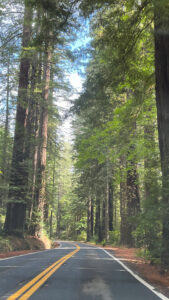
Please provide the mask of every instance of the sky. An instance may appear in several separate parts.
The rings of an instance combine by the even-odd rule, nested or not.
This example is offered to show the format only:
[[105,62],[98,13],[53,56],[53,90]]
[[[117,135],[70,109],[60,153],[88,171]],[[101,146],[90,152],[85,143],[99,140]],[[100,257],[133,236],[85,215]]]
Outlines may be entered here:
[[[71,84],[73,89],[73,93],[70,98],[67,100],[64,97],[59,99],[59,109],[60,113],[63,117],[64,114],[64,111],[66,111],[70,109],[71,105],[69,101],[69,100],[73,100],[76,99],[82,90],[82,87],[84,79],[79,75],[77,71],[73,71],[75,72],[70,73],[68,77],[69,77],[70,84]],[[59,129],[59,134],[61,137],[62,135],[64,140],[69,142],[72,143],[73,139],[73,131],[71,123],[72,121],[72,117],[70,116],[64,120],[62,124]]]
[[[69,101],[69,100],[73,100],[77,98],[80,94],[82,90],[83,84],[85,80],[85,75],[84,77],[85,69],[84,64],[88,63],[89,58],[87,55],[83,56],[83,54],[81,58],[80,56],[80,62],[75,62],[73,65],[72,69],[70,69],[70,73],[67,74],[68,79],[72,87],[72,94],[67,101],[64,97],[59,100],[59,110],[61,115],[64,115],[64,110],[66,110],[70,109],[71,105]],[[76,34],[77,34],[77,39],[70,45],[70,49],[73,51],[81,51],[80,49],[87,47],[90,44],[91,38],[89,34],[89,20],[83,20],[83,24],[82,26]],[[73,141],[73,130],[71,125],[72,119],[70,115],[63,123],[61,127],[59,129],[59,135],[63,137],[65,141],[69,141],[71,144]]]

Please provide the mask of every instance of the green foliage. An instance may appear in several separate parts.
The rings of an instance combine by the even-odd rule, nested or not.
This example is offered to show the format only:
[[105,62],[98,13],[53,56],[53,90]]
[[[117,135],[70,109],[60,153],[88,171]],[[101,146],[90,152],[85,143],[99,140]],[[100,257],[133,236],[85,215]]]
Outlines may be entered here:
[[[151,261],[151,265],[152,264],[160,265],[161,263],[160,253],[159,251],[158,255],[154,256],[152,254],[147,248],[141,248],[137,250],[136,253],[137,256],[140,257],[144,258],[146,260]],[[161,252],[161,249],[160,250]]]
[[139,224],[136,229],[133,233],[134,238],[136,239],[136,243],[137,247],[142,247],[146,249],[148,254],[151,261],[159,260],[161,256],[161,252],[162,232],[162,224],[157,214],[157,205],[155,208],[154,206],[148,209],[145,213],[144,213],[139,216],[138,224]]
[[[154,64],[153,15],[152,4],[148,2],[138,3],[134,1],[116,1],[102,6],[92,18],[91,25],[92,45],[93,49],[92,56],[87,69],[87,75],[82,94],[75,103],[75,110],[77,114],[76,128],[77,126],[75,147],[76,153],[76,167],[81,173],[82,184],[78,187],[84,198],[87,190],[91,189],[95,198],[97,188],[100,193],[100,185],[104,190],[105,167],[107,159],[111,170],[113,170],[113,184],[116,197],[115,208],[120,207],[122,219],[128,215],[126,226],[130,225],[136,229],[133,234],[134,240],[137,245],[146,247],[153,257],[158,259],[161,245],[161,228],[160,205],[161,187],[160,162],[157,127],[155,95]],[[127,209],[128,195],[121,193],[121,184],[126,182],[128,174],[132,172],[134,164],[139,175],[135,183],[140,189],[140,208],[141,212],[138,217],[131,216]],[[110,241],[119,243],[119,231],[110,232]],[[102,204],[104,204],[105,192],[101,192]],[[122,215],[122,201],[125,201],[125,211]],[[121,200],[121,195],[127,198]],[[103,244],[105,238],[103,229]],[[103,207],[99,210],[103,214]],[[125,163],[121,164],[122,159]]]
[[110,231],[109,234],[110,239],[109,237],[109,243],[113,245],[119,245],[120,241],[120,231],[118,230],[113,230],[115,231]]
[[106,245],[106,240],[104,240],[106,239],[102,240],[101,244],[104,248]]
[[4,211],[1,207],[0,212],[0,232],[4,231],[3,230],[3,225],[5,220],[5,216]]
[[2,236],[0,236],[0,252],[6,252],[14,250],[12,248],[12,246],[9,239],[5,238]]
[[79,241],[86,241],[87,238],[86,231],[80,231],[82,232],[78,235],[77,236],[76,240]]

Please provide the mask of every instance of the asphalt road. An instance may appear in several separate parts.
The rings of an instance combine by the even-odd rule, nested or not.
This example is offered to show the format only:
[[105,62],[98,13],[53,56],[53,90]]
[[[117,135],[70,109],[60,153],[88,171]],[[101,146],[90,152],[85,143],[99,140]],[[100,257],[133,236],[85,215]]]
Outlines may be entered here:
[[61,300],[145,300],[157,300],[161,299],[165,300],[169,299],[162,295],[157,295],[141,282],[137,279],[107,252],[95,247],[78,243],[62,242],[60,248],[35,253],[6,259],[0,260],[0,299],[7,299],[11,300],[18,299],[24,300],[28,299],[43,300],[52,300],[56,299]]

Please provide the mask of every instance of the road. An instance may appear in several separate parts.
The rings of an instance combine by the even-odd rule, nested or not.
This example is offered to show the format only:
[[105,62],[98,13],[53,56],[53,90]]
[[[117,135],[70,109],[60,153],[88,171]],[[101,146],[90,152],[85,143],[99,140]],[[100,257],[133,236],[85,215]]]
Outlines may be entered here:
[[161,299],[165,300],[169,299],[155,291],[151,291],[151,286],[146,287],[146,283],[139,278],[135,278],[131,273],[112,256],[112,254],[96,247],[80,243],[66,242],[62,242],[60,248],[38,252],[31,254],[0,260],[0,299],[7,299],[12,300],[17,299],[24,300],[28,299],[43,300],[52,300],[56,299],[61,300],[145,300],[157,300]]

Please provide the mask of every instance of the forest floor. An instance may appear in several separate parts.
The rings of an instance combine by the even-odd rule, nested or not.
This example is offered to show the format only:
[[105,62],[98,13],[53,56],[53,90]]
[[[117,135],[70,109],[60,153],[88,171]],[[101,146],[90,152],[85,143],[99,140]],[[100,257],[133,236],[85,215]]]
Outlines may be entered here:
[[106,247],[101,247],[107,250],[112,250],[115,257],[117,257],[121,261],[135,273],[152,285],[159,291],[168,297],[169,297],[169,270],[168,272],[163,274],[161,271],[159,266],[150,264],[150,261],[146,260],[143,258],[138,256],[138,253],[137,255],[139,249],[131,248],[124,248],[126,247],[121,248],[117,247],[105,246]]

